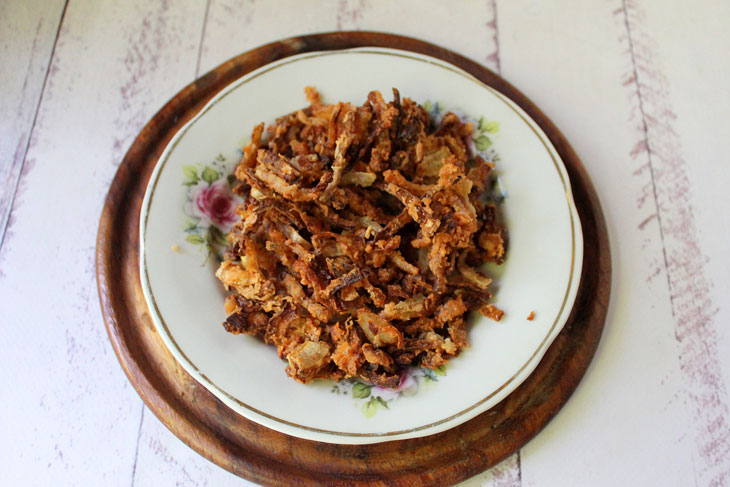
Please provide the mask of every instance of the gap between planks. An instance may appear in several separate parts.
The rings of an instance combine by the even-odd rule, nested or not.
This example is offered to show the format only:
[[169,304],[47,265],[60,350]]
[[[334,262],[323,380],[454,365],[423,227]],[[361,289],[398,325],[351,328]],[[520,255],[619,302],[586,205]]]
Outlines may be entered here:
[[22,153],[21,161],[16,170],[17,173],[10,187],[7,209],[4,215],[0,215],[0,253],[4,244],[10,219],[25,165],[28,152],[33,136],[40,108],[44,95],[51,67],[55,54],[60,33],[67,10],[69,0],[65,0],[54,39],[52,49],[47,63],[41,88],[33,115],[31,126],[25,146]]

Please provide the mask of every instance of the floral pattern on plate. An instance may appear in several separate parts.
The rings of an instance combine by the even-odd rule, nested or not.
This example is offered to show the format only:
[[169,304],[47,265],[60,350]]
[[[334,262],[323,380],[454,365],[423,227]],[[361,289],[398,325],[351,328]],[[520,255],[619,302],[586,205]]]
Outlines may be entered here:
[[225,236],[237,220],[236,208],[242,199],[233,193],[231,189],[235,178],[234,174],[235,164],[230,164],[223,155],[218,155],[214,160],[207,164],[189,165],[183,167],[184,180],[182,184],[186,189],[186,203],[184,209],[186,220],[184,231],[186,235],[185,240],[206,252],[206,260],[212,256],[222,261],[227,242]]
[[418,392],[419,388],[438,381],[438,376],[446,376],[445,367],[442,366],[434,370],[416,367],[408,367],[402,371],[398,387],[393,389],[384,388],[353,379],[340,381],[332,386],[331,392],[338,395],[351,395],[356,406],[360,407],[362,414],[366,417],[371,418],[380,410],[389,410],[392,402],[403,396],[413,396]]

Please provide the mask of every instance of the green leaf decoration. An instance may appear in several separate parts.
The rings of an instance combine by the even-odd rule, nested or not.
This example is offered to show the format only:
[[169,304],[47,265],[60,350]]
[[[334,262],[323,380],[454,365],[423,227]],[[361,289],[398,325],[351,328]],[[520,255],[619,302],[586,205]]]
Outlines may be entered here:
[[445,365],[441,365],[435,369],[435,373],[439,376],[445,376],[446,374],[446,372]]
[[205,241],[200,235],[196,234],[188,234],[185,240],[193,244],[198,245],[205,243]]
[[389,409],[389,407],[387,403],[382,397],[379,396],[376,398],[378,402],[379,403],[387,409]]
[[433,108],[433,105],[431,101],[430,100],[426,100],[428,101],[424,102],[423,107],[427,112],[431,113]]
[[483,132],[487,130],[488,121],[487,120],[484,116],[482,116],[479,121],[478,124],[478,130],[481,132]]
[[357,399],[361,399],[369,397],[371,392],[372,387],[373,386],[357,382],[359,383],[354,384],[352,392],[353,397]]
[[202,174],[202,179],[208,183],[209,184],[211,184],[216,181],[219,177],[219,173],[214,169],[209,166],[207,166],[203,169]]
[[186,165],[182,168],[185,176],[189,178],[197,178],[198,176],[197,169],[195,166],[191,165]]
[[481,151],[485,151],[492,145],[492,141],[487,137],[488,136],[482,135],[477,138],[474,140],[477,150]]
[[219,162],[225,162],[226,160],[226,158],[220,153],[216,156],[215,160]]
[[197,183],[200,179],[197,170],[193,165],[187,165],[182,167],[185,178],[183,184],[189,186]]
[[[206,243],[205,241],[205,247],[208,252],[208,254],[206,257],[206,263],[212,254],[214,256],[218,254],[216,254],[214,246],[209,242],[211,241],[207,241]],[[210,239],[210,234],[208,234],[208,238]]]
[[371,397],[369,401],[364,404],[361,408],[362,413],[364,414],[366,418],[371,418],[376,414],[379,403],[375,397]]
[[211,226],[209,230],[209,242],[213,244],[221,245],[226,246],[228,243],[225,236],[217,227]]
[[479,132],[486,132],[494,134],[494,133],[498,132],[499,128],[499,122],[495,121],[489,121],[483,116],[479,119],[478,128]]

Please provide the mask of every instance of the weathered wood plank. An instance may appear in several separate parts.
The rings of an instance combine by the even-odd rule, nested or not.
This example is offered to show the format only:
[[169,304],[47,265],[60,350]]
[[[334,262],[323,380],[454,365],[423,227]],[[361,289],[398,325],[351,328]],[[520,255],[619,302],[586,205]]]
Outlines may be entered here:
[[315,2],[303,2],[296,0],[284,0],[274,3],[264,2],[237,2],[233,0],[211,0],[201,58],[201,74],[236,55],[251,48],[283,38],[310,33],[340,30],[371,30],[389,32],[423,39],[460,53],[492,69],[498,68],[495,56],[497,45],[493,24],[494,16],[492,2],[467,1],[452,3],[435,0],[410,0],[395,2],[379,0],[326,0]]
[[[665,252],[664,258],[680,366],[684,381],[683,398],[690,416],[690,435],[693,439],[695,480],[698,485],[722,485],[730,483],[730,398],[727,385],[730,343],[726,325],[730,312],[726,296],[730,281],[727,252],[730,245],[730,205],[724,192],[706,191],[710,181],[715,188],[726,188],[730,182],[730,170],[726,155],[730,145],[727,136],[730,126],[727,109],[730,104],[730,70],[727,63],[717,62],[716,46],[730,46],[730,34],[720,20],[730,14],[730,5],[724,2],[707,3],[692,10],[678,1],[665,6],[681,16],[678,10],[684,8],[684,16],[667,18],[665,11],[654,3],[626,0],[623,6],[636,60],[636,82],[641,99],[647,138],[646,154],[652,166],[659,220]],[[705,91],[706,96],[698,96],[698,89]],[[725,107],[724,118],[717,107]]]
[[0,111],[3,115],[0,121],[0,248],[2,243],[17,183],[25,157],[28,143],[46,76],[50,63],[52,52],[66,0],[33,1],[10,1],[0,3],[0,64],[3,68],[0,73]]
[[150,412],[146,410],[139,446],[139,451],[134,487],[147,487],[167,485],[183,485],[191,487],[201,487],[207,485],[221,487],[256,486],[256,484],[241,478],[219,467],[201,456],[182,442],[175,436]]
[[193,78],[205,4],[197,1],[169,2],[77,0],[69,3],[34,128],[4,244],[0,252],[0,295],[3,301],[2,320],[0,381],[3,385],[3,407],[13,415],[3,415],[0,455],[13,461],[13,468],[0,470],[0,485],[128,485],[132,483],[142,403],[122,372],[113,353],[99,311],[94,268],[94,242],[103,201],[116,168],[133,137],[164,102]]
[[[723,398],[716,393],[723,383],[707,356],[690,364],[688,354],[713,352],[701,346],[712,336],[698,338],[718,324],[712,319],[705,279],[700,279],[702,254],[697,242],[671,236],[677,226],[697,230],[684,213],[692,204],[686,183],[681,184],[684,134],[674,126],[676,113],[671,106],[666,78],[661,67],[661,55],[671,49],[664,42],[681,37],[683,48],[693,53],[696,37],[703,46],[729,37],[719,29],[702,33],[699,27],[680,37],[665,14],[675,7],[648,1],[655,13],[653,31],[641,18],[643,5],[631,2],[541,4],[537,1],[500,2],[499,7],[502,32],[512,32],[500,38],[503,74],[542,106],[568,137],[592,174],[611,228],[615,279],[612,310],[603,340],[591,369],[571,401],[541,435],[523,449],[522,474],[526,485],[553,485],[556,478],[564,485],[666,484],[679,485],[708,485],[700,465],[715,462],[713,476],[718,474],[717,452],[727,445],[727,432],[706,433],[702,445],[693,441],[690,382],[696,380],[694,395],[715,411],[700,415],[700,429],[707,430],[723,425]],[[696,333],[688,351],[682,345],[681,332]],[[683,282],[693,293],[677,297],[677,282]],[[727,107],[727,90],[718,77],[717,87]],[[676,72],[687,72],[687,65],[674,65]],[[682,315],[698,326],[682,325]],[[664,52],[655,50],[655,45],[666,45]],[[685,104],[691,103],[690,93],[685,92]],[[565,458],[581,462],[581,468]],[[607,458],[612,472],[606,472]],[[695,121],[685,118],[684,125]]]

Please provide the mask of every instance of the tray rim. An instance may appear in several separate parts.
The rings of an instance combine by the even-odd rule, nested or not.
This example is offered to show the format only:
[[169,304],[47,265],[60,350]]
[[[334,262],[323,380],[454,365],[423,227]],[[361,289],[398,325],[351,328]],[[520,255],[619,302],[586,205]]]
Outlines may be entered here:
[[[112,290],[120,285],[111,282],[125,261],[118,242],[108,238],[115,230],[114,214],[129,214],[130,195],[120,194],[119,182],[134,182],[134,173],[149,150],[154,150],[154,135],[165,136],[172,129],[183,125],[233,80],[267,63],[293,55],[307,52],[366,47],[395,48],[432,56],[455,65],[506,96],[526,112],[543,130],[563,160],[574,193],[577,185],[586,198],[582,212],[587,211],[598,245],[594,252],[588,252],[588,242],[584,239],[584,265],[590,253],[599,258],[591,266],[585,266],[579,287],[579,295],[586,281],[593,281],[594,296],[590,303],[595,310],[592,336],[579,369],[572,372],[569,383],[561,391],[557,406],[507,448],[502,448],[497,455],[482,455],[479,460],[467,459],[470,466],[467,470],[453,468],[464,463],[464,457],[440,466],[430,472],[427,479],[412,471],[400,471],[401,475],[387,477],[341,472],[316,472],[322,478],[347,479],[347,485],[381,485],[379,478],[391,478],[390,485],[415,485],[400,481],[420,479],[419,485],[431,485],[430,481],[449,482],[460,481],[493,465],[523,445],[554,416],[570,395],[585,372],[596,349],[604,323],[610,291],[610,258],[606,226],[595,192],[581,163],[562,135],[539,109],[522,94],[497,75],[480,65],[457,54],[419,40],[395,35],[371,32],[336,32],[296,37],[271,43],[246,52],[224,63],[182,90],[159,111],[139,134],[127,153],[115,177],[106,200],[100,223],[97,241],[97,279],[104,320],[115,352],[130,381],[147,405],[170,430],[191,447],[209,459],[233,472],[257,482],[273,485],[286,485],[291,478],[303,481],[300,476],[288,477],[280,467],[282,458],[268,458],[252,446],[244,451],[249,458],[240,458],[242,451],[232,452],[224,438],[211,437],[206,419],[191,413],[184,404],[164,397],[156,387],[161,387],[160,379],[155,380],[153,371],[143,369],[146,364],[130,350],[129,331],[124,329],[125,312]],[[317,442],[290,437],[278,432],[284,443],[303,443],[295,447],[301,450],[316,449]],[[360,448],[378,450],[377,445],[402,444],[443,436],[446,431],[429,437],[370,445],[354,445]],[[128,269],[121,274],[128,288],[140,287],[139,275]],[[566,326],[572,327],[578,304],[578,299]],[[475,422],[490,410],[456,428]],[[587,270],[597,271],[591,279],[586,278]],[[584,216],[578,207],[581,223],[585,227]],[[496,407],[509,402],[516,391]],[[178,370],[172,372],[184,377],[185,372]],[[314,485],[320,482],[313,477]]]
[[[151,175],[151,180],[146,189],[140,215],[140,277],[144,294],[153,320],[168,348],[189,374],[234,410],[241,407],[253,416],[261,416],[262,420],[250,419],[268,427],[267,420],[277,424],[273,429],[301,438],[338,444],[364,444],[427,436],[458,425],[441,426],[456,420],[460,423],[469,420],[457,418],[478,415],[472,411],[482,409],[484,402],[499,403],[493,397],[505,397],[521,383],[535,368],[554,339],[567,321],[578,288],[581,273],[583,247],[580,219],[573,200],[572,191],[565,166],[539,125],[533,121],[511,100],[502,93],[452,65],[444,64],[438,59],[416,53],[389,48],[366,47],[329,51],[318,51],[299,54],[266,64],[228,84],[185,124],[178,129],[164,150]],[[382,432],[356,432],[331,430],[296,423],[253,407],[234,395],[207,376],[179,345],[159,307],[152,289],[144,242],[155,189],[172,151],[202,115],[242,85],[283,65],[338,53],[395,56],[434,65],[463,77],[485,89],[516,114],[531,130],[549,155],[562,185],[569,214],[573,257],[570,263],[570,274],[560,308],[551,327],[532,354],[508,380],[476,402],[441,419],[414,427]]]

